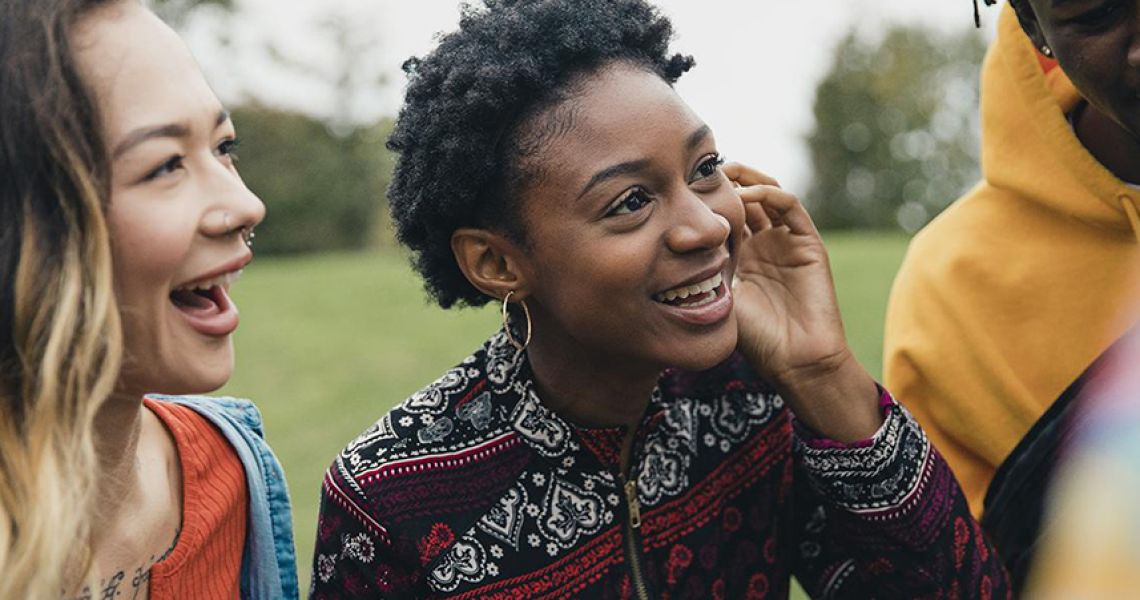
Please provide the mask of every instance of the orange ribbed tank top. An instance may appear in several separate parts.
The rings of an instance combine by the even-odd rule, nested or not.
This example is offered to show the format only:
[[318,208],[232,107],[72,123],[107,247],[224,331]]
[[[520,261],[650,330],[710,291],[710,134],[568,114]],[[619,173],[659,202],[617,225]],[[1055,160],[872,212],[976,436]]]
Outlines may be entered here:
[[150,599],[155,600],[186,600],[238,599],[240,595],[239,577],[247,526],[248,492],[244,470],[235,451],[222,434],[205,418],[190,408],[147,398],[144,403],[165,425],[175,440],[182,472],[183,509],[181,530],[175,545],[168,556],[153,566],[150,573]]

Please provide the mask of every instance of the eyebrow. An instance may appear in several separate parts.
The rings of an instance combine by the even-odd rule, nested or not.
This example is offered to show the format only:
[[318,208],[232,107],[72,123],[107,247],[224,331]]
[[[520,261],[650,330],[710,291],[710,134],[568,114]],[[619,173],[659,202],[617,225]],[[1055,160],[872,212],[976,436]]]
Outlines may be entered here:
[[[607,180],[643,170],[651,163],[647,158],[620,163],[607,167],[595,173],[585,185],[577,197],[579,199],[586,195],[592,188]],[[685,144],[686,150],[690,150],[698,145],[712,133],[708,125],[704,124],[688,136]]]
[[[137,128],[126,135],[122,141],[115,147],[112,153],[112,160],[117,159],[128,151],[146,141],[157,138],[184,138],[190,136],[190,127],[184,123],[171,123],[161,125]],[[215,129],[227,121],[230,117],[229,112],[223,109],[217,114],[214,125]]]

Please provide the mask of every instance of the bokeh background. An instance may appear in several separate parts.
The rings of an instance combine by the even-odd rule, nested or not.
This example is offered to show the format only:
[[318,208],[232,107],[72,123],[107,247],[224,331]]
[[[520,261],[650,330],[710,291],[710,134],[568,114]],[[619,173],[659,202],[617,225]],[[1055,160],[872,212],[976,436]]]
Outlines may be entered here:
[[[254,398],[264,414],[268,436],[289,474],[303,587],[307,585],[322,473],[340,448],[390,408],[468,354],[499,325],[495,308],[443,311],[430,304],[390,230],[384,194],[394,159],[383,146],[399,107],[404,81],[400,63],[430,50],[438,33],[455,29],[462,5],[454,0],[153,0],[150,5],[182,33],[233,117],[241,140],[239,168],[247,183],[267,203],[268,217],[258,230],[255,260],[233,292],[243,314],[237,337],[238,369],[222,393]],[[747,162],[775,176],[807,203],[830,249],[848,336],[859,358],[874,375],[881,372],[881,335],[887,294],[910,237],[978,178],[978,68],[998,13],[983,9],[983,28],[975,30],[970,0],[817,0],[810,2],[739,0],[659,0],[655,3],[674,20],[676,50],[696,56],[698,66],[678,82],[678,91],[711,126],[727,159]]]

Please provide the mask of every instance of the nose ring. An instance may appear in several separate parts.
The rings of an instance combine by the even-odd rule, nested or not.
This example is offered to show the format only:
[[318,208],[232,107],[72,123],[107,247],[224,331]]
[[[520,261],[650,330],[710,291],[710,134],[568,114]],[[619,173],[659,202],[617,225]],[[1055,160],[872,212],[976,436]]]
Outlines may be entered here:
[[255,233],[252,227],[243,226],[238,230],[243,242],[247,247],[252,248],[254,241]]

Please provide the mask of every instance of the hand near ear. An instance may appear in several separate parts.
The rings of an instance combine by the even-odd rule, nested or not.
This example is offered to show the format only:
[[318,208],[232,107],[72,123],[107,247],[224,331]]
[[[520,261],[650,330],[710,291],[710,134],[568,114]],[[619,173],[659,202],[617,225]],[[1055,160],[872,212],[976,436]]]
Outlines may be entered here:
[[862,440],[875,432],[882,421],[873,380],[858,363],[845,340],[826,249],[808,213],[796,197],[780,188],[773,178],[741,164],[728,164],[724,168],[729,179],[739,186],[736,190],[745,208],[747,229],[738,256],[734,289],[736,313],[739,329],[738,347],[758,371],[777,386],[799,418],[818,433],[842,441]]

